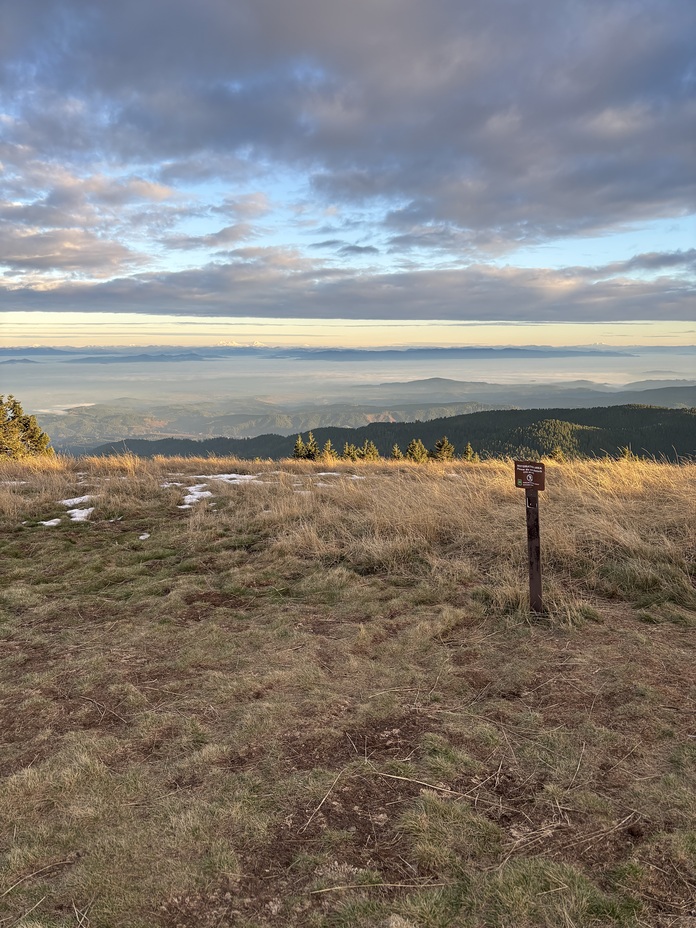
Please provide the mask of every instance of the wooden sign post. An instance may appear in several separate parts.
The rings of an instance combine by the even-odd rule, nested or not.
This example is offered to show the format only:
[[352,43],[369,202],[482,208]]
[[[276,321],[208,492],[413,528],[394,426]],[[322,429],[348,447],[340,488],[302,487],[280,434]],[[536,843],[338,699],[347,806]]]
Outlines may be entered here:
[[539,504],[539,491],[545,490],[545,465],[539,462],[515,461],[515,485],[525,489],[526,505],[526,517],[528,548],[529,568],[530,610],[539,614],[543,611],[540,541]]

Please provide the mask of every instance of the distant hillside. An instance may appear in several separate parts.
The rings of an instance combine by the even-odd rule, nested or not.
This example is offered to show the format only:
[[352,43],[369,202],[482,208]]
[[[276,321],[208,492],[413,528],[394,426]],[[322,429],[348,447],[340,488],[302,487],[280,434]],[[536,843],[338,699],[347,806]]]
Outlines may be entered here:
[[442,404],[419,403],[383,406],[334,404],[289,410],[252,400],[244,399],[239,410],[233,408],[229,412],[203,408],[199,405],[155,406],[137,409],[124,403],[100,404],[71,408],[59,414],[45,413],[41,415],[41,426],[51,437],[55,449],[78,454],[99,444],[134,439],[157,440],[167,438],[182,438],[198,440],[220,436],[242,439],[271,433],[284,436],[295,435],[299,432],[325,427],[358,428],[376,421],[405,422],[461,415],[492,409],[510,408],[506,403],[485,404],[474,402]]
[[433,347],[398,349],[361,349],[357,348],[307,349],[286,349],[286,357],[295,356],[304,361],[365,361],[365,362],[402,360],[406,358],[414,361],[456,359],[482,359],[515,358],[531,359],[540,358],[567,358],[589,356],[614,357],[631,357],[630,353],[624,350],[604,350],[576,348],[552,347],[507,347],[497,348],[485,347]]
[[356,396],[369,396],[371,402],[393,402],[397,397],[403,402],[431,402],[448,403],[470,401],[500,405],[504,403],[515,408],[541,408],[550,405],[569,408],[645,404],[672,407],[696,407],[696,386],[693,382],[667,381],[648,381],[628,384],[622,389],[589,381],[578,381],[555,384],[524,383],[520,384],[504,384],[460,381],[443,378],[429,378],[407,382],[389,382],[373,385],[356,385],[354,392]]
[[199,440],[220,437],[239,439],[267,435],[293,436],[300,432],[330,428],[356,429],[378,422],[408,422],[441,419],[490,410],[555,408],[591,408],[603,406],[645,405],[690,408],[696,406],[696,386],[689,383],[654,381],[628,385],[621,392],[606,384],[578,381],[557,385],[541,384],[498,384],[432,378],[408,382],[353,386],[350,399],[295,406],[257,397],[220,398],[198,403],[158,404],[126,397],[111,402],[69,408],[59,413],[41,412],[41,424],[57,450],[77,455],[102,444],[135,439],[157,440],[171,438]]
[[[358,429],[328,428],[315,429],[314,434],[321,447],[329,438],[339,453],[346,442],[360,445],[366,440],[373,441],[383,456],[388,456],[395,442],[404,450],[412,438],[420,438],[429,448],[445,434],[460,453],[468,441],[481,456],[515,455],[535,457],[560,451],[569,456],[619,455],[622,448],[629,447],[636,453],[671,459],[696,454],[696,409],[676,409],[639,405],[586,409],[497,410],[409,423],[374,423]],[[135,439],[98,446],[91,453],[102,455],[130,451],[139,456],[170,455],[190,456],[233,455],[248,459],[256,457],[282,458],[292,455],[293,438],[269,434],[247,439],[216,438],[200,441],[173,439],[149,441]]]
[[188,361],[204,361],[203,357],[193,352],[173,354],[146,354],[124,355],[97,355],[70,359],[65,363],[74,364],[112,364],[135,363],[162,363]]

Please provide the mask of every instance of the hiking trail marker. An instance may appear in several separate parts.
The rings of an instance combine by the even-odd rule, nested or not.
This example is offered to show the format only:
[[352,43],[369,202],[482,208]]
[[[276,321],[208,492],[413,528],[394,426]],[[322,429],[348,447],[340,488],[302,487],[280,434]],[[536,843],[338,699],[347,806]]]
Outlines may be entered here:
[[529,568],[530,610],[537,613],[543,612],[540,543],[539,504],[539,491],[545,490],[545,466],[542,462],[514,461],[516,487],[525,489],[526,505],[526,516]]

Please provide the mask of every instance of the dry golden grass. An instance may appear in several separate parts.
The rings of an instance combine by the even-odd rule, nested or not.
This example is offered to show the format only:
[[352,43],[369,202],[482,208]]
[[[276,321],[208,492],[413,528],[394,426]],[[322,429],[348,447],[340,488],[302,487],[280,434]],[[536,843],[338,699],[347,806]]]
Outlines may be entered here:
[[[550,463],[540,509],[547,613],[536,617],[527,610],[524,494],[514,487],[511,462],[349,465],[173,459],[61,459],[0,466],[0,640],[0,927],[207,928],[445,928],[588,928],[598,926],[681,928],[696,916],[696,775],[693,626],[696,618],[694,468],[638,461]],[[86,523],[70,523],[59,501],[88,494],[94,511]],[[211,496],[182,510],[187,487],[206,483]],[[232,485],[209,476],[234,472],[260,475],[256,481]]]

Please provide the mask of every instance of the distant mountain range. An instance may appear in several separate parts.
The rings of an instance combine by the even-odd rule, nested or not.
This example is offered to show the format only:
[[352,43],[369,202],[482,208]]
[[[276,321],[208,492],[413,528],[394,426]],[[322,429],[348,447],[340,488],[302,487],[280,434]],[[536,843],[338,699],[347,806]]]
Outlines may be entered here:
[[89,355],[84,357],[72,358],[65,363],[78,364],[112,364],[135,363],[164,363],[188,361],[203,362],[206,358],[193,352],[173,354],[145,354],[123,355]]
[[350,362],[380,362],[478,360],[560,358],[601,357],[634,357],[629,349],[611,349],[540,346],[509,347],[426,347],[373,349],[351,348],[335,348],[323,349],[296,347],[292,348],[269,348],[261,346],[218,346],[181,350],[150,345],[144,352],[131,349],[95,347],[85,348],[0,348],[0,357],[37,357],[49,360],[65,360],[69,363],[98,363],[102,364],[171,362],[215,360],[238,357],[256,357],[268,359],[329,362],[333,363]]
[[27,347],[0,347],[0,357],[33,356],[44,356],[49,357],[73,354],[82,349],[76,349],[72,351],[50,347],[40,347],[31,346]]
[[[404,451],[412,439],[419,438],[430,448],[445,434],[461,454],[468,441],[480,455],[507,455],[533,458],[550,454],[602,456],[621,454],[623,448],[630,448],[636,453],[670,459],[696,455],[696,409],[669,409],[649,406],[632,405],[586,409],[495,410],[437,419],[426,422],[393,423],[379,422],[358,429],[320,428],[313,431],[320,447],[329,439],[340,453],[346,442],[360,446],[366,440],[373,441],[383,456],[389,456],[395,443]],[[169,455],[191,456],[226,455],[250,459],[257,457],[278,459],[292,455],[293,437],[269,434],[245,439],[217,438],[198,441],[171,438],[152,441],[133,439],[99,446],[91,453],[105,455],[130,451],[140,456]]]
[[696,406],[696,380],[669,380],[641,381],[618,387],[587,381],[576,381],[553,384],[536,383],[504,384],[460,381],[443,378],[429,378],[410,382],[389,382],[371,386],[356,385],[353,390],[355,397],[369,396],[371,402],[390,402],[398,397],[401,402],[423,401],[426,395],[430,403],[447,403],[472,401],[498,405],[502,402],[513,407],[529,407],[550,405],[574,407],[587,407],[603,405],[621,405],[637,403],[666,406]]
[[407,357],[415,361],[430,360],[481,359],[556,358],[582,357],[600,354],[605,357],[631,357],[630,351],[622,351],[575,348],[540,347],[448,347],[444,348],[432,347],[397,349],[309,349],[288,351],[285,357],[296,356],[304,360],[327,361],[402,361]]

